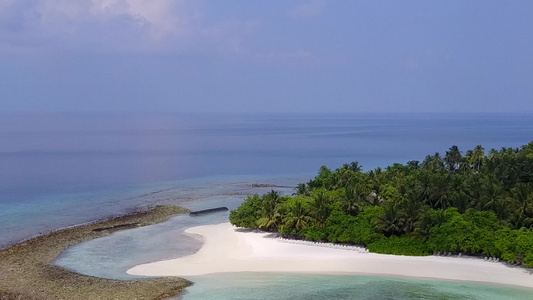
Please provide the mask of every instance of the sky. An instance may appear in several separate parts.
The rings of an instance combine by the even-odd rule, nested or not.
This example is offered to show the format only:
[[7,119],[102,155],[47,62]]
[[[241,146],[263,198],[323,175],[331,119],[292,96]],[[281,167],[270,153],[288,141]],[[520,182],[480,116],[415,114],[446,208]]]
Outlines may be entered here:
[[233,112],[246,113],[279,112],[315,113],[328,112],[381,113],[405,112],[488,113],[533,112],[533,1],[453,0],[442,1],[308,0],[294,1],[276,0],[0,0],[0,112]]

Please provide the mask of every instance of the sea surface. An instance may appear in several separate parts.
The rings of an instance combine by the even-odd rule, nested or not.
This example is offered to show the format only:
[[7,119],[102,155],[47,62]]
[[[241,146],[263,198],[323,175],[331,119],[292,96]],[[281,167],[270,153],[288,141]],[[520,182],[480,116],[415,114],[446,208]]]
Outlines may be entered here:
[[409,300],[414,299],[437,300],[501,300],[532,299],[533,290],[478,284],[406,279],[366,276],[355,276],[287,274],[233,273],[235,274],[220,274],[189,278],[196,283],[192,287],[188,288],[186,293],[176,299],[185,300],[258,300],[266,299],[287,300],[315,300],[330,299],[353,300]]
[[[259,115],[140,114],[0,114],[0,248],[48,231],[128,212],[135,208],[156,204],[178,204],[194,210],[218,206],[238,207],[247,194],[269,192],[269,187],[253,187],[253,183],[273,184],[284,194],[291,194],[295,185],[313,177],[322,164],[334,169],[350,161],[358,161],[365,170],[411,160],[423,160],[426,154],[443,153],[454,144],[464,151],[481,143],[485,149],[522,146],[533,140],[533,114],[454,115],[432,114],[377,114],[303,115],[293,114]],[[272,291],[276,289],[290,291],[295,299],[522,299],[533,298],[533,292],[516,289],[463,284],[460,289],[450,283],[404,280],[356,276],[339,277],[333,276],[274,275],[256,274],[250,275],[227,274],[194,278],[195,284],[182,299],[285,299]],[[124,271],[139,263],[177,257],[193,253],[201,246],[201,241],[182,234],[184,228],[227,221],[228,212],[198,217],[178,216],[162,224],[119,232],[107,237],[83,243],[69,249],[54,262],[58,265],[85,274],[109,278],[132,279]]]

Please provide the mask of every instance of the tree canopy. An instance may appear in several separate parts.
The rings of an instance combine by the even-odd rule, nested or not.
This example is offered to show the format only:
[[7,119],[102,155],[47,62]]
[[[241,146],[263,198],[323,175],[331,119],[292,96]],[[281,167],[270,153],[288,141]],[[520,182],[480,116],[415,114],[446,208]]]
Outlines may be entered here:
[[510,262],[533,267],[533,142],[518,148],[491,149],[486,155],[484,148],[479,145],[463,154],[457,146],[451,146],[443,157],[438,153],[427,155],[422,162],[411,161],[406,164],[397,164],[364,172],[358,162],[348,163],[333,171],[323,165],[314,179],[298,185],[293,196],[283,196],[274,191],[262,196],[250,194],[240,207],[230,213],[230,222],[237,226],[279,232],[287,237],[364,245],[372,252],[409,255],[426,255],[438,252],[449,252],[492,256]]

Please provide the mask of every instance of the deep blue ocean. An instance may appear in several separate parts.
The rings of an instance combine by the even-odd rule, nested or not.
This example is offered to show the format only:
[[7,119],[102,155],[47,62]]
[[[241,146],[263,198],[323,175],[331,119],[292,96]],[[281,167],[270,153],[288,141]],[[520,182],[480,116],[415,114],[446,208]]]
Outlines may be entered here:
[[[49,231],[127,212],[134,208],[155,204],[179,204],[192,209],[224,205],[234,209],[247,194],[268,192],[268,188],[252,188],[251,183],[268,183],[280,185],[282,193],[291,194],[293,185],[309,180],[323,164],[333,169],[352,161],[358,161],[365,170],[411,160],[423,160],[426,154],[443,153],[454,144],[464,151],[481,143],[485,149],[520,146],[533,141],[533,114],[484,115],[462,114],[378,114],[300,115],[296,114],[244,115],[160,114],[9,114],[0,114],[0,247]],[[242,299],[278,299],[280,296],[265,296],[266,290],[274,287],[309,291],[303,299],[495,299],[502,293],[509,299],[533,298],[533,292],[511,289],[518,294],[502,291],[500,287],[482,288],[477,285],[465,285],[464,294],[453,294],[453,283],[424,282],[413,280],[396,281],[383,278],[279,275],[283,278],[254,274],[246,284],[251,290],[236,287],[244,281],[238,276],[213,276],[194,279],[197,283],[182,299],[236,299],[235,290],[248,291]],[[185,227],[227,221],[227,214],[216,214],[207,217],[195,218],[180,216],[158,225],[120,232],[111,236],[81,244],[68,250],[55,263],[84,274],[113,278],[131,279],[123,272],[135,264],[193,253],[202,245],[180,234]],[[363,286],[370,294],[356,293]],[[388,286],[381,293],[377,286]],[[224,290],[215,282],[224,282]]]

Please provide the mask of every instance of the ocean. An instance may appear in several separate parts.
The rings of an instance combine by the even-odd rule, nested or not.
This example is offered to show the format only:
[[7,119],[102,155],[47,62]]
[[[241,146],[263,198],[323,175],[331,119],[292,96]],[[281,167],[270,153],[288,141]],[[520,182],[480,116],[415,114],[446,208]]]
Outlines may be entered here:
[[367,300],[410,300],[414,299],[435,300],[501,300],[532,299],[533,291],[525,289],[478,284],[435,281],[366,276],[315,275],[295,274],[244,274],[220,274],[203,276],[189,279],[195,282],[179,300],[257,300],[268,299],[291,300],[320,300],[324,299]]
[[[358,161],[365,170],[411,160],[423,160],[426,154],[443,153],[454,144],[464,151],[480,144],[486,148],[518,147],[533,140],[533,115],[529,114],[346,114],[330,115],[278,114],[253,115],[161,114],[0,114],[0,247],[53,230],[128,212],[135,208],[156,204],[179,204],[194,210],[216,206],[237,207],[248,193],[265,193],[270,189],[253,187],[253,183],[276,184],[284,194],[292,194],[292,187],[313,177],[322,164],[334,169],[347,162]],[[501,287],[482,288],[478,285],[466,285],[465,294],[434,294],[445,290],[456,291],[449,283],[360,277],[310,276],[253,274],[247,282],[236,274],[192,279],[197,283],[182,299],[235,299],[239,284],[245,283],[248,291],[240,299],[266,299],[267,290],[292,287],[295,291],[306,291],[306,298],[375,299],[496,299]],[[180,234],[186,227],[227,221],[227,212],[201,217],[178,216],[162,224],[119,232],[107,237],[80,244],[62,254],[55,264],[85,274],[109,278],[132,279],[123,272],[134,264],[190,254],[200,247],[202,243]],[[209,296],[217,287],[217,282],[224,282],[224,290]],[[422,294],[401,292],[407,290],[421,290]],[[355,292],[360,289],[369,290],[367,294]],[[493,297],[485,294],[495,290]],[[504,292],[510,298],[514,293]]]

